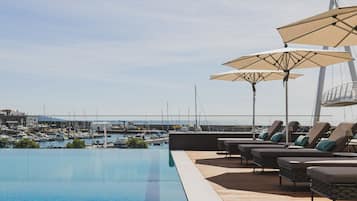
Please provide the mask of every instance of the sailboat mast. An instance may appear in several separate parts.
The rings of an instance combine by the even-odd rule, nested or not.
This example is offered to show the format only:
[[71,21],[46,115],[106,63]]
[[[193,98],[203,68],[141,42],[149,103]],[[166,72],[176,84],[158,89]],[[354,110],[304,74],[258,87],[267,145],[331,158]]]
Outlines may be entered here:
[[198,117],[197,112],[198,114],[197,105],[197,87],[198,86],[194,85],[195,99],[195,130],[199,129],[198,128]]
[[187,125],[190,125],[190,108],[188,106],[188,111],[187,115],[188,113],[187,118]]
[[160,129],[164,130],[164,116],[163,109],[161,109],[161,122],[162,128]]
[[166,105],[167,119],[167,131],[168,131],[170,127],[169,126],[169,104],[167,100]]

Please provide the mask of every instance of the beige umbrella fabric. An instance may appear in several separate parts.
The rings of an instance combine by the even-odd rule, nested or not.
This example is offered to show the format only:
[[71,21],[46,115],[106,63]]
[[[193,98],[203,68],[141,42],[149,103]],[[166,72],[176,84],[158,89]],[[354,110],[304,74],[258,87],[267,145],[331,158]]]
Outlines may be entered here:
[[278,31],[282,38],[285,43],[294,43],[303,44],[318,45],[334,47],[342,46],[357,45],[357,6],[350,7],[343,7],[330,10],[322,13],[285,26],[279,27]]
[[[252,84],[257,83],[263,81],[282,80],[286,76],[284,72],[276,70],[234,70],[226,72],[211,75],[210,79],[213,80],[237,81],[246,81]],[[299,77],[303,75],[301,74],[291,74],[290,73],[289,78],[294,79],[298,78]]]
[[322,67],[352,60],[352,57],[350,53],[341,51],[321,50],[306,49],[296,48],[283,48],[270,51],[262,52],[240,57],[240,58],[227,62],[222,65],[230,66],[239,69],[253,69],[272,70],[276,70],[289,71],[296,68],[305,68]]
[[[234,71],[230,71],[222,73],[211,75],[210,79],[213,80],[237,81],[244,81],[248,82],[252,85],[253,97],[253,109],[252,126],[252,130],[253,140],[255,140],[255,108],[256,90],[255,85],[259,82],[266,81],[279,80],[283,80],[286,76],[284,72],[275,70],[232,70]],[[289,74],[289,78],[291,79],[295,79],[303,75],[301,74]]]
[[[281,49],[273,50],[264,52],[247,55],[231,61],[224,63],[224,65],[230,66],[234,68],[241,69],[251,69],[274,70],[280,70],[286,72],[286,77],[284,78],[285,88],[285,104],[286,116],[285,123],[287,127],[288,125],[288,82],[289,74],[292,69],[300,69],[318,67],[324,67],[330,65],[349,61],[353,60],[351,54],[347,52],[324,50],[301,49],[293,48],[283,48]],[[289,140],[289,135],[287,134],[286,141],[288,144]],[[289,129],[286,130],[289,134]]]

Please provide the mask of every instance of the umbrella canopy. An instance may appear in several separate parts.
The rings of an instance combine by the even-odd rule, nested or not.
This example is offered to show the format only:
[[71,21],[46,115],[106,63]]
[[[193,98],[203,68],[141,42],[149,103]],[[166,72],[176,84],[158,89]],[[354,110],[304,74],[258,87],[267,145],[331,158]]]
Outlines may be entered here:
[[351,7],[344,7],[333,9],[288,25],[284,26],[278,28],[278,31],[283,39],[284,43],[294,43],[305,44],[318,45],[329,46],[333,47],[342,46],[357,45],[357,6],[353,6]]
[[[213,80],[237,81],[245,81],[251,83],[253,92],[253,105],[252,126],[252,132],[253,138],[255,141],[255,104],[256,90],[255,85],[259,82],[266,81],[279,80],[283,80],[286,76],[284,72],[275,70],[232,70],[234,71],[230,71],[222,73],[211,75],[210,79]],[[294,79],[298,78],[299,77],[303,75],[301,74],[289,74],[289,78]]]
[[[283,80],[285,76],[286,76],[284,72],[276,70],[233,70],[227,72],[215,74],[211,75],[210,79],[213,80],[237,81],[246,81],[252,84],[257,83],[262,81]],[[289,78],[291,79],[295,79],[303,75],[301,74],[289,74]]]
[[[324,50],[298,49],[293,48],[285,48],[258,53],[252,54],[245,56],[239,58],[228,62],[224,64],[238,69],[250,69],[281,70],[287,73],[284,79],[285,87],[285,108],[286,112],[285,119],[286,127],[288,128],[288,82],[289,74],[292,69],[305,68],[322,67],[338,63],[350,61],[352,60],[351,54],[347,52]],[[289,129],[287,129],[286,141],[288,144],[289,140]]]
[[319,50],[296,48],[281,48],[283,49],[278,49],[264,52],[256,53],[241,57],[237,59],[227,62],[222,65],[230,66],[239,69],[252,69],[275,70],[289,71],[292,69],[299,68],[303,68],[322,67],[330,65],[353,60],[351,54],[347,52],[336,51],[326,50]]

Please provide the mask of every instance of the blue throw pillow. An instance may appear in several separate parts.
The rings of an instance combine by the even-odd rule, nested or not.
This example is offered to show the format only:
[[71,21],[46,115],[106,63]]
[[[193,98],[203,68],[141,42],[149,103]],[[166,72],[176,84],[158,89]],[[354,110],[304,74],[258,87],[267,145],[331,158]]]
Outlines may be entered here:
[[353,137],[353,139],[357,139],[357,135],[356,133]]
[[299,146],[300,146],[304,147],[308,142],[309,137],[307,136],[301,135],[294,141],[294,145]]
[[260,133],[258,137],[258,139],[265,140],[266,140],[266,139],[268,136],[268,132],[264,131]]
[[321,140],[316,146],[315,148],[321,151],[330,151],[336,146],[336,142],[335,141],[325,140]]
[[283,134],[279,132],[279,133],[274,134],[270,139],[272,142],[276,142],[276,143],[280,141],[281,141],[281,140],[283,136]]

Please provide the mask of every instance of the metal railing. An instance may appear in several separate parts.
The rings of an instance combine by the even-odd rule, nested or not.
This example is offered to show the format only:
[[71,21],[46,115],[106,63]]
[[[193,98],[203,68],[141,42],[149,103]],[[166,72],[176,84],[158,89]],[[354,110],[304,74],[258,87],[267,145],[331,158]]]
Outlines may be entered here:
[[[90,122],[98,123],[105,122],[111,122],[117,124],[133,123],[143,125],[195,125],[195,115],[184,115],[170,114],[166,115],[154,114],[113,114],[91,115],[75,115],[75,116],[59,114],[52,114],[50,115],[46,115],[46,118],[39,118],[37,122],[52,124],[64,124],[69,123],[74,124]],[[227,126],[248,126],[252,124],[252,115],[248,114],[198,114],[198,124],[204,126],[208,125]],[[275,120],[284,120],[285,116],[284,114],[259,114],[255,116],[258,127],[259,126],[270,125]],[[298,121],[303,125],[311,125],[314,117],[313,115],[305,114],[290,114],[289,117],[291,120]],[[330,122],[334,122],[334,116],[329,114],[321,115],[321,118],[325,121]],[[42,117],[45,115],[37,115]],[[36,115],[32,116],[36,118]]]
[[348,82],[335,87],[329,89],[325,92],[323,94],[321,105],[328,107],[348,106],[349,105],[357,104],[357,82]]

